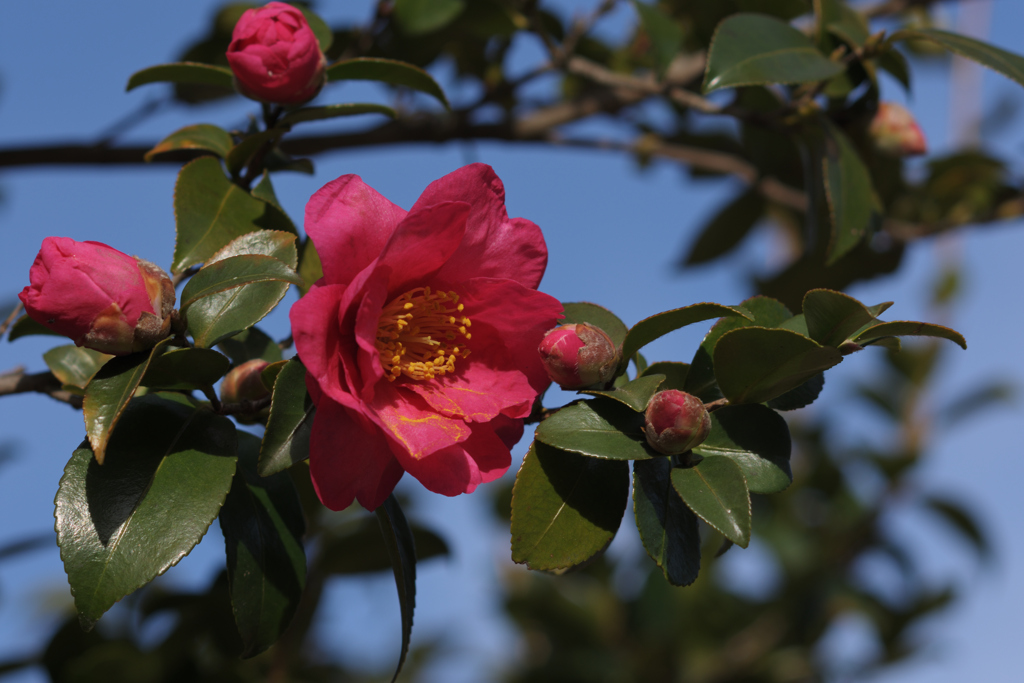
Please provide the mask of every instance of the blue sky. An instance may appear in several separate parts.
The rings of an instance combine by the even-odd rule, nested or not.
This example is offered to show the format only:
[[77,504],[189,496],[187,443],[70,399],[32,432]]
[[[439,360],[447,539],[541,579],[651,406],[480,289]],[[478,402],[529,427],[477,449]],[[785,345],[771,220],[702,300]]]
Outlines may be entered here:
[[[671,263],[697,230],[738,187],[726,182],[690,181],[671,164],[655,164],[641,174],[632,160],[609,153],[484,143],[337,152],[316,159],[316,176],[280,175],[274,180],[285,208],[299,222],[307,198],[328,180],[352,172],[407,209],[429,182],[472,160],[491,164],[505,183],[509,215],[528,217],[543,228],[550,248],[550,269],[541,288],[564,301],[591,300],[607,306],[630,324],[653,313],[701,301],[738,302],[749,293],[737,273],[765,267],[771,257],[766,238],[754,239],[723,265],[676,275]],[[956,432],[938,432],[933,452],[914,483],[923,490],[955,494],[977,510],[996,540],[996,563],[982,570],[966,557],[961,541],[934,524],[909,513],[894,515],[893,527],[928,560],[928,578],[970,584],[965,597],[922,631],[934,646],[923,656],[876,679],[887,682],[1016,681],[1019,615],[1024,607],[1024,544],[1018,483],[1024,479],[1019,408],[996,410]],[[137,69],[169,60],[203,31],[215,2],[142,3],[122,1],[98,3],[44,2],[9,4],[0,23],[0,146],[59,140],[89,141],[117,119],[154,96],[159,85],[124,93],[126,78]],[[96,240],[166,266],[175,239],[172,197],[175,167],[29,168],[0,171],[0,232],[5,242],[0,271],[0,302],[13,302],[43,237],[50,235]],[[521,571],[509,561],[507,530],[496,529],[485,513],[485,496],[427,497],[409,485],[420,518],[447,532],[456,550],[451,560],[422,567],[415,639],[451,635],[454,652],[445,665],[447,681],[475,681],[494,662],[510,657],[513,634],[496,613],[495,582],[503,573]],[[966,268],[966,294],[949,321],[969,339],[966,354],[950,346],[947,373],[938,386],[936,402],[987,378],[1024,379],[1015,345],[1023,329],[1012,314],[1022,292],[1024,237],[1020,220],[963,233],[942,248],[958,253]],[[40,395],[2,398],[0,446],[10,444],[15,458],[0,465],[0,518],[6,521],[0,540],[52,530],[53,498],[63,467],[82,437],[81,415]],[[0,564],[0,660],[36,646],[70,599],[56,547]],[[338,582],[330,588],[323,647],[339,650],[368,666],[388,666],[397,652],[398,610],[390,577]],[[928,292],[939,247],[931,241],[915,245],[898,275],[857,287],[852,293],[868,304],[895,299],[892,318],[926,319]],[[916,80],[912,106],[937,154],[950,147],[950,94],[945,70],[930,66]],[[239,98],[231,103],[162,112],[126,135],[125,142],[155,140],[182,126],[201,121],[236,127],[256,106]],[[180,585],[203,588],[224,556],[219,531],[215,530],[166,579]],[[993,0],[991,41],[1023,53],[1024,2]],[[30,338],[0,345],[0,371],[18,365],[42,371],[41,353],[55,344],[51,338]],[[704,328],[675,333],[651,345],[648,358],[688,360]],[[866,372],[873,362],[867,353],[852,357],[831,374],[826,394],[834,406],[848,391],[840,380]],[[385,91],[364,85],[327,87],[319,101],[388,100]],[[1020,169],[1024,128],[1017,126],[986,142]],[[364,18],[369,2],[322,2],[319,8],[329,21]],[[1009,96],[1022,103],[1019,87],[988,73],[982,82],[985,103]],[[600,27],[610,34],[623,33],[636,18],[624,7]],[[519,41],[512,62],[525,65],[541,59],[540,45]],[[261,326],[280,338],[288,334],[285,305]],[[834,641],[838,653],[862,646],[854,623]],[[594,0],[555,3],[566,12],[592,7]],[[637,543],[627,522],[615,544]],[[886,97],[903,99],[898,85],[886,81]],[[28,672],[17,680],[44,681],[41,672]],[[443,82],[456,97],[461,85]]]

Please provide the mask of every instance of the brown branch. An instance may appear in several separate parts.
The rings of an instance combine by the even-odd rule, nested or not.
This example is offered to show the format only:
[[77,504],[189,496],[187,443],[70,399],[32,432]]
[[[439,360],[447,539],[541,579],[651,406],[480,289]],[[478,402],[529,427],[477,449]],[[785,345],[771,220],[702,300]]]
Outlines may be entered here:
[[48,395],[56,400],[67,403],[77,410],[82,408],[82,397],[63,389],[60,381],[50,372],[27,374],[22,366],[12,370],[0,375],[0,396],[22,393],[40,393]]
[[23,307],[20,299],[12,311],[0,326],[0,340],[2,338],[9,328],[17,318]]

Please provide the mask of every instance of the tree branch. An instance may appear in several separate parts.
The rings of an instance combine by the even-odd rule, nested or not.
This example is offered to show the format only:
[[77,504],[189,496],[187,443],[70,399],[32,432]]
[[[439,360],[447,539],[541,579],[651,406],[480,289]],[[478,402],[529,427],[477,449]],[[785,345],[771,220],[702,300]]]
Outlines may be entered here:
[[48,395],[56,400],[67,403],[76,409],[82,409],[82,396],[63,390],[61,382],[50,372],[27,374],[22,366],[10,371],[0,375],[0,396],[13,394],[34,392]]

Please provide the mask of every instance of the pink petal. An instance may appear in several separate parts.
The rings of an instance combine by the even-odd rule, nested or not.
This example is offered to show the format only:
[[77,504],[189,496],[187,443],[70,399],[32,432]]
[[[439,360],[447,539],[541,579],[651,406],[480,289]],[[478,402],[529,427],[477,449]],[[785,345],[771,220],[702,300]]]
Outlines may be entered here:
[[289,314],[295,346],[310,376],[314,378],[321,390],[341,401],[340,393],[349,393],[353,377],[348,377],[343,362],[346,358],[355,359],[355,342],[351,337],[340,334],[339,317],[341,313],[340,305],[347,289],[344,285],[313,286],[309,292],[293,305]]
[[418,203],[405,217],[395,230],[380,256],[380,262],[392,268],[392,275],[387,289],[396,295],[421,284],[424,278],[440,269],[458,249],[466,233],[466,222],[472,208],[464,202],[444,202],[421,208]]
[[479,484],[492,481],[502,476],[511,464],[510,450],[488,425],[474,425],[472,435],[465,441],[433,453],[422,459],[403,458],[399,455],[403,467],[430,491],[450,496],[473,492]]
[[374,400],[368,407],[379,421],[384,431],[395,443],[395,454],[402,453],[402,462],[412,459],[421,459],[470,437],[471,429],[463,420],[450,418],[438,413],[427,405],[413,393],[400,388],[393,383],[384,381],[377,384]]

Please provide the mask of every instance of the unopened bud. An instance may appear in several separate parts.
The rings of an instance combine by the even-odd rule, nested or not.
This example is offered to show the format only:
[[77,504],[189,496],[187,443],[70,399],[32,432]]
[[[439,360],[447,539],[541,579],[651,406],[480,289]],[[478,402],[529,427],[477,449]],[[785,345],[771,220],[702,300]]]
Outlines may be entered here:
[[711,428],[711,419],[701,400],[693,395],[677,390],[665,390],[654,395],[649,402],[645,412],[645,435],[648,443],[655,451],[667,455],[679,455],[702,443],[707,438]]
[[[258,401],[270,395],[270,390],[263,384],[261,376],[262,372],[268,365],[267,361],[260,359],[255,359],[243,363],[231,370],[222,381],[220,391],[222,403],[241,403]],[[257,421],[262,411],[255,411],[250,414],[240,413],[234,416],[244,423],[251,423]]]
[[619,362],[619,352],[609,336],[601,329],[585,323],[577,323],[560,326],[549,331],[538,348],[544,366],[550,378],[564,389],[580,389],[606,383],[613,377]]
[[869,127],[869,133],[877,147],[884,152],[896,156],[904,156],[921,155],[927,153],[927,144],[923,133],[913,116],[906,108],[894,103],[882,102],[879,106],[876,114]]

